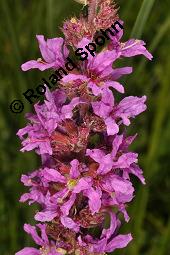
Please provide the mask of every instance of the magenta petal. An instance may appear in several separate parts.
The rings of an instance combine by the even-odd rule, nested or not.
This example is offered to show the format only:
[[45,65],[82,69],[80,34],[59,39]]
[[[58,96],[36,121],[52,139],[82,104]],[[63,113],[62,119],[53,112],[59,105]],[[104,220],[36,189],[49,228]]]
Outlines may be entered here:
[[92,244],[92,251],[94,251],[96,255],[97,254],[102,254],[100,253],[104,254],[106,253],[104,253],[106,248],[107,243],[107,239],[105,238],[102,239],[95,244]]
[[142,183],[145,184],[146,184],[145,179],[143,176],[143,172],[141,168],[140,170],[140,167],[135,164],[134,164],[130,167],[129,172],[137,176]]
[[57,63],[61,65],[59,66],[63,66],[64,63],[65,65],[65,60],[67,56],[68,58],[69,52],[68,48],[67,48],[63,38],[61,37],[57,38],[47,39],[47,45],[50,50],[55,54],[55,63]]
[[115,116],[122,118],[123,122],[123,124],[128,126],[130,123],[130,122],[129,118],[133,118],[141,113],[147,109],[145,108],[147,108],[145,104],[146,98],[146,96],[140,97],[142,98],[138,97],[129,96],[129,97],[124,98],[118,105],[116,108]]
[[111,155],[113,159],[114,159],[119,149],[119,148],[123,141],[123,135],[116,135],[116,136],[113,141],[112,144],[112,151]]
[[[110,34],[109,36],[111,40],[111,44],[113,44],[115,46],[119,45],[119,42],[122,37],[124,33],[124,29],[121,29],[119,32],[113,35]],[[118,20],[118,21],[123,27],[124,22],[122,20]],[[111,29],[112,31],[112,26]]]
[[26,139],[26,140],[22,142],[23,148],[21,150],[22,152],[26,151],[30,151],[36,148],[40,148],[39,149],[40,154],[47,154],[52,155],[52,151],[51,146],[49,141],[41,141],[41,140],[36,142],[32,141],[30,140],[32,139]]
[[107,134],[110,135],[114,135],[118,133],[119,131],[119,127],[113,118],[109,117],[105,119],[105,123],[107,128]]
[[[77,49],[81,48],[85,48],[85,46],[89,44],[90,42],[91,44],[91,40],[84,37],[78,44],[77,47]],[[93,62],[93,58],[95,58],[90,54],[88,54],[88,65],[92,63]],[[94,53],[96,56],[95,52]]]
[[64,105],[62,108],[61,112],[64,119],[68,119],[67,118],[69,119],[72,118],[73,114],[72,110],[78,105],[82,103],[85,103],[81,101],[79,97],[74,97],[76,98],[73,98],[71,102],[67,105]]
[[65,45],[64,44],[64,39],[62,38],[58,38],[48,39],[46,42],[43,35],[38,35],[36,36],[39,44],[39,46],[43,60],[36,60],[38,61],[32,60],[27,62],[22,65],[21,67],[23,71],[26,71],[30,69],[37,68],[42,71],[43,71],[50,68],[59,68],[59,67],[64,65],[65,64],[65,60],[69,53],[69,52]]
[[50,68],[54,66],[54,65],[53,63],[47,64],[49,63],[42,63],[34,60],[30,60],[32,61],[29,61],[21,65],[22,70],[25,71],[32,69],[40,69],[38,70],[43,71]]
[[64,226],[67,228],[74,230],[75,232],[79,232],[79,228],[78,224],[75,223],[71,218],[67,217],[61,217],[61,222],[63,225]]
[[27,202],[25,201],[30,200],[29,204],[32,204],[33,202],[37,202],[41,204],[43,204],[44,200],[44,195],[42,194],[43,193],[35,189],[34,190],[32,189],[30,193],[26,193],[21,196],[20,201],[21,202]]
[[48,168],[44,168],[46,169],[42,170],[44,178],[48,180],[48,181],[57,182],[64,183],[66,182],[66,178],[60,174],[57,170]]
[[88,83],[88,88],[92,90],[92,93],[96,96],[98,96],[101,92],[102,91],[100,87],[95,84],[95,83],[91,81],[89,82]]
[[105,84],[106,86],[114,88],[116,90],[121,93],[124,93],[124,88],[119,82],[113,81],[106,81]]
[[64,76],[61,81],[65,83],[66,83],[78,80],[84,81],[88,81],[89,79],[84,75],[73,74],[69,74],[65,76]]
[[38,235],[35,227],[30,225],[31,224],[24,224],[24,229],[27,233],[31,235],[33,239],[36,243],[37,244],[41,246],[43,246],[44,242],[43,241]]
[[102,91],[102,99],[101,101],[93,102],[92,105],[94,113],[99,116],[105,118],[109,117],[109,114],[112,112],[114,104],[114,97],[112,93],[108,88],[104,88]]
[[130,39],[130,40],[125,43],[122,49],[122,51],[121,55],[125,57],[132,57],[137,55],[141,55],[141,54],[143,55],[150,60],[152,60],[153,56],[147,51],[145,47],[144,48],[145,43],[141,40]]
[[113,161],[111,155],[112,154],[109,154],[105,155],[102,159],[99,167],[97,171],[98,174],[105,174],[111,171],[113,165]]
[[18,135],[21,140],[24,139],[24,135],[25,135],[32,130],[32,126],[31,125],[27,125],[26,127],[19,129],[18,133],[17,131],[17,137]]
[[86,151],[86,155],[89,156],[97,162],[99,163],[103,160],[102,159],[105,155],[105,154],[102,150],[98,149],[92,149],[94,150],[87,149]]
[[100,102],[93,102],[92,105],[94,113],[99,116],[104,118],[108,116],[112,109],[110,105],[108,105],[104,104],[101,100]]
[[71,164],[70,174],[71,178],[75,179],[79,177],[80,173],[79,168],[79,161],[77,159],[73,159],[75,160],[72,160],[70,164]]
[[128,214],[126,209],[126,205],[123,205],[123,204],[119,206],[119,209],[122,213],[126,222],[129,222],[130,218]]
[[34,215],[35,220],[42,222],[48,222],[53,220],[58,214],[57,212],[49,211],[43,211],[45,212],[40,212],[36,213],[35,217]]
[[130,167],[131,164],[136,163],[137,163],[138,159],[138,155],[137,153],[133,153],[130,152],[126,153],[120,156],[117,162],[113,163],[114,167],[121,168],[126,168]]
[[53,63],[54,67],[57,68],[64,65],[65,61],[65,58],[68,56],[69,52],[65,45],[64,44],[64,40],[63,38],[59,38],[47,39],[47,41],[46,42],[43,35],[38,35],[36,36],[39,44],[40,51],[43,58],[47,63]]
[[36,185],[31,179],[37,176],[38,171],[34,171],[32,174],[27,176],[28,175],[22,175],[21,178],[21,182],[23,182],[25,186],[29,186],[27,187],[32,186],[36,186]]
[[90,188],[92,184],[91,183],[91,178],[87,177],[83,177],[85,178],[81,178],[78,182],[76,186],[74,187],[73,192],[76,193],[80,193],[82,191]]
[[40,251],[37,249],[31,247],[27,247],[23,249],[16,253],[14,254],[17,255],[40,255]]
[[124,68],[119,68],[113,69],[110,75],[113,80],[117,80],[118,79],[122,76],[124,75],[131,74],[133,70],[132,67],[122,67]]
[[112,178],[110,182],[111,186],[116,193],[116,198],[119,203],[123,203],[130,202],[132,200],[133,196],[134,189],[131,182],[126,180],[120,179],[122,178],[114,177],[116,178]]
[[113,235],[119,223],[119,222],[116,217],[116,215],[112,212],[110,212],[110,227],[108,229],[104,229],[102,232],[102,237],[104,237],[104,236],[108,239]]
[[115,101],[114,98],[112,91],[107,88],[105,88],[104,90],[103,88],[102,97],[102,101],[105,105],[105,107],[108,106],[110,107],[110,111],[113,110],[114,102]]
[[92,188],[91,187],[88,191],[87,189],[85,193],[84,193],[89,199],[89,207],[92,213],[93,214],[97,213],[100,210],[101,206],[101,194],[97,191]]
[[44,60],[48,63],[54,62],[55,60],[55,55],[53,51],[47,46],[47,42],[45,40],[43,35],[37,35],[36,37],[38,41],[40,50],[41,52],[41,54]]
[[46,231],[46,225],[44,224],[37,224],[36,226],[40,229],[41,233],[41,236],[44,242],[47,244],[49,243],[48,237]]
[[76,194],[72,194],[67,202],[64,203],[60,208],[64,216],[65,216],[69,215],[69,212],[76,199]]
[[78,42],[77,48],[83,48],[90,43],[91,43],[91,40],[87,38],[84,37],[79,43]]
[[112,239],[112,241],[108,243],[106,248],[106,252],[112,252],[116,249],[119,248],[123,248],[127,246],[128,244],[132,239],[132,238],[131,234],[126,234],[128,235],[119,235]]
[[111,51],[107,50],[102,52],[101,52],[94,57],[92,61],[88,64],[88,68],[91,70],[97,70],[97,72],[102,73],[102,71],[104,71],[107,67],[111,66],[114,61],[120,56],[120,53],[114,50]]
[[111,185],[117,193],[118,192],[124,193],[129,192],[132,188],[132,192],[134,189],[132,187],[132,186],[131,182],[130,182],[126,180],[121,179],[120,177],[116,177],[116,174],[114,179],[113,177],[111,180]]

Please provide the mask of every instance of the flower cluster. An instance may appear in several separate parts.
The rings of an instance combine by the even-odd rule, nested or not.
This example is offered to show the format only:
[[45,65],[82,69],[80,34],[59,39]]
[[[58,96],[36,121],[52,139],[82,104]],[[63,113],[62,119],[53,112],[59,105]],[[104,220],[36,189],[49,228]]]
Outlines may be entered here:
[[[39,169],[26,175],[22,175],[21,180],[29,189],[28,193],[23,194],[20,199],[21,202],[36,203],[40,205],[40,211],[36,212],[34,218],[39,223],[34,226],[24,224],[24,230],[32,236],[38,248],[27,247],[16,253],[16,255],[59,255],[63,254],[88,255],[103,255],[113,251],[118,248],[124,248],[132,239],[131,234],[119,234],[119,229],[121,225],[120,216],[123,215],[125,222],[129,221],[127,205],[134,197],[134,188],[130,179],[131,175],[137,176],[144,185],[145,180],[138,165],[138,154],[130,151],[129,147],[137,135],[127,136],[124,127],[130,125],[132,119],[146,110],[146,96],[140,97],[132,96],[124,97],[119,103],[116,97],[118,93],[124,94],[124,87],[118,80],[121,76],[132,73],[132,67],[116,68],[116,61],[121,58],[142,55],[151,60],[153,56],[146,50],[144,41],[132,39],[126,42],[121,42],[122,31],[114,36],[110,36],[110,42],[93,57],[89,56],[87,61],[77,61],[78,70],[68,74],[59,83],[59,87],[51,93],[47,87],[44,102],[34,104],[35,113],[26,115],[29,123],[26,127],[19,130],[17,134],[22,141],[22,152],[34,150],[41,157],[42,165]],[[119,19],[115,7],[110,1],[100,1],[100,10],[95,1],[91,0],[89,4],[89,17],[72,18],[64,23],[63,30],[66,40],[59,38],[45,40],[43,36],[37,36],[38,41],[43,60],[29,61],[22,66],[24,70],[34,68],[44,70],[49,68],[54,70],[64,62],[69,53],[68,45],[82,47],[93,39],[98,29],[102,29]],[[97,24],[97,30],[93,31],[94,27],[89,24]]]

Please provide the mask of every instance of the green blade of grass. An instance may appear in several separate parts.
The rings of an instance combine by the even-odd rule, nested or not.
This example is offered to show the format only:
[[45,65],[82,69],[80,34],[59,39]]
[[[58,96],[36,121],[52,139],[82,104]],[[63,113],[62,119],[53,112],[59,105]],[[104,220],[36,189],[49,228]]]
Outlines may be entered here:
[[[157,48],[157,47],[160,43],[168,31],[168,30],[170,27],[170,19],[169,16],[161,26],[160,25],[159,31],[155,36],[153,39],[153,40],[149,48],[149,52],[153,53]],[[144,69],[145,66],[148,61],[146,59],[142,59],[140,63],[139,62],[139,66],[135,72],[134,76],[133,76],[135,80],[137,76],[138,78],[139,76],[139,75]]]
[[53,0],[47,0],[46,3],[47,16],[46,14],[47,18],[46,20],[47,28],[47,34],[51,36],[52,36],[53,32],[53,27],[54,23],[53,22],[54,14],[53,9],[54,11],[54,5]]
[[146,164],[146,178],[151,179],[152,177],[155,173],[155,168],[151,166],[157,157],[159,152],[158,144],[159,144],[161,138],[161,134],[164,120],[168,111],[169,99],[167,96],[169,92],[169,82],[167,78],[169,72],[168,67],[170,67],[170,62],[166,70],[162,67],[158,68],[156,71],[159,81],[162,86],[159,93],[158,100],[159,104],[157,104],[157,110],[154,122],[153,123],[152,130],[152,134],[150,138],[150,142]]
[[170,249],[170,218],[169,221],[163,232],[162,234],[161,232],[161,236],[158,242],[155,243],[151,249],[151,250],[148,255],[167,255]]
[[138,38],[141,38],[142,32],[143,34],[144,27],[146,23],[152,8],[155,1],[156,0],[143,0],[143,2],[139,12],[133,28],[132,30],[131,37],[135,37],[134,36]]

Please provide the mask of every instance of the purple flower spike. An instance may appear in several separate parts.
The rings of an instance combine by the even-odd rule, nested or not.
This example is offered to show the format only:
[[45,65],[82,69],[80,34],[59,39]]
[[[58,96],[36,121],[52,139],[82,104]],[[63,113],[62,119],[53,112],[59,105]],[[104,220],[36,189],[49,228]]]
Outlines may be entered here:
[[[35,203],[39,206],[33,218],[39,223],[34,226],[25,223],[24,229],[35,241],[37,248],[27,247],[16,253],[16,255],[64,255],[68,254],[83,255],[105,255],[119,249],[125,248],[132,239],[131,233],[121,234],[120,230],[121,222],[127,222],[131,219],[128,214],[128,207],[135,196],[135,190],[131,178],[132,174],[145,184],[145,180],[142,170],[138,165],[138,154],[130,150],[131,143],[137,138],[137,134],[130,136],[126,136],[126,130],[134,118],[146,110],[146,96],[139,97],[135,96],[123,96],[125,90],[123,85],[117,80],[122,76],[132,73],[132,67],[128,66],[117,68],[117,60],[138,55],[143,55],[151,61],[152,56],[145,47],[145,43],[141,40],[131,39],[124,43],[120,41],[123,35],[122,28],[118,33],[110,34],[110,42],[103,47],[97,49],[92,42],[99,40],[96,32],[110,27],[114,22],[123,25],[117,14],[117,9],[111,0],[100,0],[97,6],[97,1],[88,1],[88,18],[81,15],[80,19],[74,17],[64,23],[63,30],[65,38],[44,39],[42,35],[37,36],[40,50],[43,59],[32,60],[22,65],[22,71],[36,68],[42,71],[49,69],[55,70],[59,67],[63,67],[69,54],[68,47],[72,46],[72,50],[78,49],[79,57],[75,61],[77,68],[71,71],[57,83],[57,87],[51,92],[46,86],[45,101],[34,105],[35,113],[25,115],[29,122],[26,127],[19,130],[17,134],[22,142],[22,152],[34,150],[41,158],[41,166],[33,172],[21,175],[21,181],[29,190],[20,197],[20,202],[26,202],[30,205]],[[117,93],[120,93],[121,99],[117,102]],[[107,217],[108,227],[104,228]]]

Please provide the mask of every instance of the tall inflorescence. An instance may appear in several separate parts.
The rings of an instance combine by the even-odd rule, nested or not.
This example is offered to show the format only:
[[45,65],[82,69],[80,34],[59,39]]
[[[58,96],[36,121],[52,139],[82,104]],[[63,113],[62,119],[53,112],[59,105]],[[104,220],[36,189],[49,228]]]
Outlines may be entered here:
[[[137,164],[138,154],[130,151],[129,147],[136,137],[136,133],[131,136],[126,136],[126,126],[131,125],[131,119],[146,110],[146,96],[140,97],[133,96],[123,97],[124,87],[118,81],[121,76],[132,73],[132,67],[116,68],[116,61],[121,58],[131,57],[141,54],[151,60],[153,56],[144,48],[145,43],[140,40],[131,39],[126,42],[121,42],[122,30],[113,36],[113,30],[105,46],[100,48],[92,57],[89,53],[88,58],[75,60],[77,67],[59,81],[58,86],[52,92],[46,87],[45,99],[43,103],[38,102],[34,105],[35,113],[26,115],[29,123],[26,127],[19,130],[17,134],[22,141],[22,152],[34,150],[41,158],[42,164],[39,169],[21,177],[21,181],[29,188],[29,192],[22,195],[19,201],[39,204],[40,211],[36,212],[34,217],[37,222],[36,226],[25,224],[24,229],[34,240],[38,248],[27,247],[16,253],[16,255],[59,255],[63,254],[82,255],[102,255],[112,252],[118,248],[124,248],[132,239],[131,234],[119,234],[123,214],[124,221],[129,222],[127,210],[127,204],[134,198],[134,188],[130,179],[131,175],[137,176],[144,185],[145,183],[142,171]],[[88,0],[88,14],[81,14],[79,18],[74,17],[64,23],[62,30],[65,38],[55,38],[45,41],[44,36],[38,34],[37,38],[43,59],[29,61],[22,65],[23,71],[36,68],[42,71],[49,69],[55,70],[64,65],[68,56],[75,50],[91,43],[100,31],[105,30],[117,21],[123,24],[117,13],[117,7],[109,0]],[[115,98],[118,93],[122,94],[122,99],[118,102]]]

